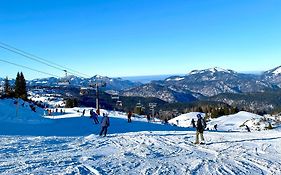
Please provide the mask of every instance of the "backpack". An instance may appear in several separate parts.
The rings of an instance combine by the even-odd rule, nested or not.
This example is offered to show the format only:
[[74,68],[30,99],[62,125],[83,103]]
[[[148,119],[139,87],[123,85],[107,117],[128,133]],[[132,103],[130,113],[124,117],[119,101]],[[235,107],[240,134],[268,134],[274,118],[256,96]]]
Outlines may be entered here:
[[201,120],[202,126],[204,129],[208,126],[207,125],[204,119],[202,118]]

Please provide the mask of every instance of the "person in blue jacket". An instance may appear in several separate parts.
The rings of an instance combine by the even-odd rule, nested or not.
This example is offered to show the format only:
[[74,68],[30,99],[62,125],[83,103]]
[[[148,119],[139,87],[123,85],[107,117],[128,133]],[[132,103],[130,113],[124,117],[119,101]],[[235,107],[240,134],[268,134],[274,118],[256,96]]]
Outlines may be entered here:
[[102,136],[102,135],[106,136],[108,127],[110,126],[110,122],[109,119],[108,114],[103,113],[103,117],[101,121],[101,128],[102,126],[100,134],[98,135]]

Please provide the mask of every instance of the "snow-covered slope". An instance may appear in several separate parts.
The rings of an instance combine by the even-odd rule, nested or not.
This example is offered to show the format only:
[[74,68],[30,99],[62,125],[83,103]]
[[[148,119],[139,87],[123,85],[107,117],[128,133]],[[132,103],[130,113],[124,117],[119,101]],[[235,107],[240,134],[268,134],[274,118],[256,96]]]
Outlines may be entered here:
[[193,118],[196,122],[197,118],[197,114],[201,114],[201,115],[204,119],[205,115],[204,113],[194,112],[189,112],[191,113],[181,114],[181,115],[170,120],[168,122],[175,125],[182,127],[192,127],[191,121]]
[[31,107],[34,106],[34,105],[24,101],[20,99],[19,100],[15,99],[2,99],[4,100],[0,100],[0,121],[3,122],[15,123],[22,124],[22,123],[27,124],[35,124],[50,123],[49,121],[43,118],[42,117],[43,113],[44,113],[43,109],[35,107],[35,111],[32,111]]
[[[173,126],[168,124],[150,123],[140,116],[132,119],[133,123],[128,123],[124,113],[102,110],[110,115],[110,122],[109,133],[107,137],[99,137],[100,125],[94,125],[89,117],[89,108],[77,108],[65,109],[65,114],[61,115],[58,111],[49,116],[41,116],[42,112],[34,112],[24,106],[19,105],[19,111],[23,111],[16,120],[12,117],[16,108],[12,100],[0,100],[0,140],[0,174],[8,175],[13,174],[80,174],[84,175],[93,174],[173,174],[179,175],[192,174],[212,174],[216,175],[237,174],[281,174],[281,146],[280,127],[274,130],[247,132],[204,132],[206,145],[194,145],[195,131],[191,128]],[[195,116],[198,113],[192,113],[178,117],[183,123]],[[81,116],[81,111],[86,110],[85,116]],[[29,123],[31,114],[34,120]]]
[[[43,136],[86,136],[90,134],[98,134],[100,130],[100,125],[94,125],[92,120],[89,117],[89,112],[91,108],[63,108],[63,114],[60,114],[61,108],[57,108],[57,113],[55,109],[51,109],[52,115],[48,116],[47,111],[43,111],[43,109],[37,108],[36,112],[32,111],[27,103],[24,106],[20,105],[24,102],[20,100],[19,106],[13,103],[16,100],[8,99],[4,100],[0,100],[0,120],[1,124],[0,131],[0,135],[20,135]],[[138,117],[132,117],[133,122],[128,125],[126,114],[112,111],[101,110],[102,113],[109,113],[111,123],[111,127],[108,131],[109,134],[116,133],[134,132],[143,131],[177,131],[190,130],[187,128],[179,128],[175,126],[161,124],[158,120],[153,123],[148,123],[146,118]],[[85,109],[85,116],[81,116],[84,109]],[[18,116],[15,115],[18,108]]]
[[[217,125],[217,129],[220,131],[245,131],[246,124],[251,130],[265,130],[269,125],[270,124],[275,128],[279,126],[275,118],[270,116],[270,115],[266,116],[262,116],[247,112],[243,111],[240,111],[239,113],[231,115],[223,116],[215,119],[211,119],[211,120],[207,122],[207,128],[211,130],[214,130],[214,125]],[[181,114],[181,115],[170,120],[169,121],[171,124],[182,127],[192,127],[191,121],[193,118],[196,122],[197,120],[197,114],[201,114],[204,118],[205,117],[205,113],[193,112],[189,112],[191,113]]]
[[216,123],[218,127],[218,130],[223,131],[238,131],[245,130],[245,126],[247,125],[251,130],[264,130],[269,124],[270,122],[274,127],[275,121],[267,117],[262,116],[247,112],[243,111],[233,115],[223,116],[216,119],[211,120],[208,124],[211,130]]
[[183,175],[196,174],[213,175],[244,174],[248,175],[265,174],[281,174],[281,141],[280,132],[274,131],[268,131],[249,133],[236,133],[206,132],[205,137],[207,141],[207,145],[194,145],[194,132],[173,132],[175,131],[165,132],[143,132],[119,134],[112,134],[105,138],[92,135],[85,137],[22,137],[0,136],[0,155],[1,159],[0,164],[0,173],[5,175],[10,174],[79,174],[87,175],[92,174],[156,174]]

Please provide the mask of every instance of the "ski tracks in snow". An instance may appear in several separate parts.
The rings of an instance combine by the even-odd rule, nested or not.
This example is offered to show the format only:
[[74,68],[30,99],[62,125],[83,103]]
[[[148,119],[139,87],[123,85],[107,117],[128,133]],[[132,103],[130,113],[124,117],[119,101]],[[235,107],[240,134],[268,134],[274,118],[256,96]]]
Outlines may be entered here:
[[0,174],[91,174],[95,175],[104,174],[188,174],[216,174],[220,175],[229,174],[281,174],[281,164],[280,145],[281,139],[277,137],[279,133],[274,133],[269,136],[252,133],[247,135],[244,133],[222,133],[206,132],[205,136],[207,140],[207,145],[194,145],[195,132],[178,132],[169,131],[165,132],[144,132],[120,134],[114,134],[107,137],[101,137],[94,135],[83,137],[21,137],[1,136],[0,151]]

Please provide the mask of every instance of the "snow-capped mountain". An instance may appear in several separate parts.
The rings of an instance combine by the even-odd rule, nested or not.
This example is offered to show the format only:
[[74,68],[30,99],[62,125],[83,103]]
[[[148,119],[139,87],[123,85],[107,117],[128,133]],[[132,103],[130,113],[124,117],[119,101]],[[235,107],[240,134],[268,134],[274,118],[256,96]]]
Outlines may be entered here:
[[279,66],[275,68],[264,72],[264,74],[269,76],[272,75],[273,76],[277,76],[281,75],[281,66]]
[[263,92],[270,89],[275,89],[278,87],[273,83],[279,79],[281,83],[281,76],[276,76],[277,72],[280,70],[276,68],[270,71],[266,71],[268,75],[273,71],[275,79],[269,78],[273,76],[268,76],[264,78],[265,76],[250,74],[244,74],[233,71],[215,67],[215,68],[206,69],[202,70],[194,70],[185,76],[172,76],[160,81],[154,81],[149,84],[144,85],[139,87],[128,90],[123,92],[123,95],[130,96],[156,97],[168,102],[183,101],[179,98],[175,98],[175,94],[192,96],[200,99],[205,96],[206,97],[214,96],[223,93],[242,93],[259,92]]
[[245,74],[238,73],[232,70],[227,70],[219,68],[209,68],[211,69],[200,70],[196,70],[192,71],[187,75],[183,77],[182,76],[176,77],[169,77],[164,81],[159,83],[170,88],[187,91],[186,90],[196,93],[199,93],[205,96],[211,96],[216,95],[222,93],[241,93],[257,91],[259,92],[269,88],[273,88],[271,84],[265,81],[261,80],[259,75]]
[[279,66],[275,68],[264,72],[262,75],[262,79],[265,81],[269,82],[279,87],[280,89],[281,87],[281,66]]
[[72,86],[80,87],[89,86],[94,83],[97,82],[102,82],[106,83],[106,85],[105,89],[115,90],[119,91],[122,90],[127,89],[141,85],[141,83],[133,82],[128,80],[124,80],[120,78],[108,78],[110,77],[96,75],[90,78],[83,78],[74,76],[70,76],[62,78],[56,78],[52,77],[48,78],[36,79],[28,81],[27,80],[27,85],[30,86],[56,86],[61,82],[69,82],[69,85]]
[[189,75],[196,74],[212,73],[222,72],[223,73],[228,73],[232,74],[233,73],[237,73],[232,70],[228,70],[217,67],[213,67],[215,68],[211,68],[203,70],[194,70],[189,73]]

